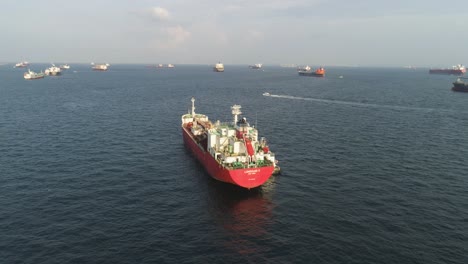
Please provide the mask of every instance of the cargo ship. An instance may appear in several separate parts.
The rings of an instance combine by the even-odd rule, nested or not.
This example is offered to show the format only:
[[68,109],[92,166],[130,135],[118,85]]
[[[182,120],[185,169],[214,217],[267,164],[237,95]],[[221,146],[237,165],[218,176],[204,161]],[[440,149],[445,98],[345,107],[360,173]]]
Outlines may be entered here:
[[249,68],[254,69],[261,69],[263,65],[264,64],[255,64],[253,65],[249,65]]
[[29,62],[25,61],[21,61],[23,62],[16,63],[14,67],[15,68],[24,68],[29,66]]
[[195,113],[195,99],[191,98],[192,103],[191,112],[182,115],[182,133],[185,146],[192,152],[196,159],[200,162],[211,177],[219,181],[250,189],[263,185],[270,178],[272,174],[279,173],[280,169],[274,154],[270,149],[264,136],[258,139],[258,130],[254,127],[249,125],[245,117],[239,119],[239,115],[242,114],[240,105],[235,105],[231,107],[233,118],[233,122],[223,123],[219,121],[212,123],[206,115]]
[[325,69],[322,67],[319,68],[314,71],[308,66],[302,68],[298,68],[298,74],[301,76],[308,76],[323,77],[325,74]]
[[453,91],[464,92],[468,92],[468,82],[462,80],[468,80],[468,78],[461,78],[461,77],[456,80],[458,81],[453,82],[453,85],[452,89]]
[[59,68],[62,69],[67,70],[65,69],[70,69],[70,66],[67,64],[62,64],[64,65],[60,65]]
[[91,63],[92,67],[92,70],[99,71],[107,71],[109,66],[111,65],[107,63],[105,64],[97,64]]
[[56,64],[52,64],[52,66],[46,69],[44,72],[46,75],[50,75],[54,76],[61,75],[61,68],[56,66],[54,65]]
[[215,72],[224,72],[224,65],[222,63],[218,62],[217,65],[216,63],[213,69]]
[[37,73],[32,71],[28,69],[28,71],[24,73],[24,79],[30,80],[35,79],[37,79],[44,78],[45,74],[43,72]]
[[431,74],[445,74],[458,75],[462,75],[466,73],[466,69],[464,65],[458,64],[460,65],[452,66],[452,68],[448,68],[430,69],[429,72]]

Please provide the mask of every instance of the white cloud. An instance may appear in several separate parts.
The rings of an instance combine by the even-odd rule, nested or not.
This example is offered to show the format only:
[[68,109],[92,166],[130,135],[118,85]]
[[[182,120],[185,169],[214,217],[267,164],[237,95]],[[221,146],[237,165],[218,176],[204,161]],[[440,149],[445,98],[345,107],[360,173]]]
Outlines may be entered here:
[[174,27],[170,27],[165,29],[166,33],[167,33],[169,42],[173,43],[174,44],[180,44],[185,42],[191,35],[191,33],[180,26],[176,26]]
[[151,44],[153,49],[160,49],[168,51],[173,50],[182,46],[187,43],[191,36],[191,32],[190,32],[179,25],[180,26],[165,27],[161,27],[153,32],[152,40]]
[[163,21],[169,20],[171,16],[168,10],[164,8],[160,7],[154,7],[152,8],[151,9],[151,13],[152,17],[158,20]]

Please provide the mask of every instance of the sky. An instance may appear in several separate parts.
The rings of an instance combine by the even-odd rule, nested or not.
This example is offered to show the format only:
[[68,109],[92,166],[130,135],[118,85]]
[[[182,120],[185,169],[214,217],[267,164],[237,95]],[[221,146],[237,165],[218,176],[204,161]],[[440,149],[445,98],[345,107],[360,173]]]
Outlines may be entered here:
[[80,63],[96,62],[158,64],[213,64],[219,61],[225,64],[283,64],[339,66],[410,66],[420,67],[451,66],[457,64],[468,65],[468,1],[463,0],[233,0],[42,0],[23,0],[19,1],[1,1],[0,6],[0,62],[18,62],[24,60],[31,62]]

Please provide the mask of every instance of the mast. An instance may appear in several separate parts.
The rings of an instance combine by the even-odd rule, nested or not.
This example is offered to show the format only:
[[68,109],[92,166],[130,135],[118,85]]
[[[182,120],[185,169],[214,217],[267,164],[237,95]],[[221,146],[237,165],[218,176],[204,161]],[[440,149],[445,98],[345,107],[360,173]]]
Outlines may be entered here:
[[195,115],[195,107],[194,102],[195,104],[195,98],[193,97],[191,98],[192,106],[192,111],[191,112],[193,118]]
[[235,105],[231,107],[233,116],[234,116],[234,125],[237,124],[238,119],[238,115],[242,114],[241,110],[240,112],[241,106],[239,105]]

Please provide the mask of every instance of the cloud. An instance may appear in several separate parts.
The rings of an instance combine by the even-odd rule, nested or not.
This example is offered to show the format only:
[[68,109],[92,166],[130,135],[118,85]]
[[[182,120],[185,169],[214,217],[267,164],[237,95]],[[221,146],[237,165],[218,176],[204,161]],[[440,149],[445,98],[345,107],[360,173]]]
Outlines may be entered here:
[[152,48],[158,49],[162,49],[167,51],[169,50],[173,50],[187,43],[190,38],[192,33],[182,27],[183,26],[177,25],[179,26],[160,27],[152,32],[153,36],[152,37],[152,43],[151,41]]
[[169,20],[171,16],[168,10],[164,8],[160,7],[152,7],[150,11],[151,16],[156,20],[165,21]]
[[168,38],[169,42],[170,42],[177,45],[185,42],[191,35],[191,33],[180,26],[177,26],[173,27],[169,27],[164,30],[166,31]]

